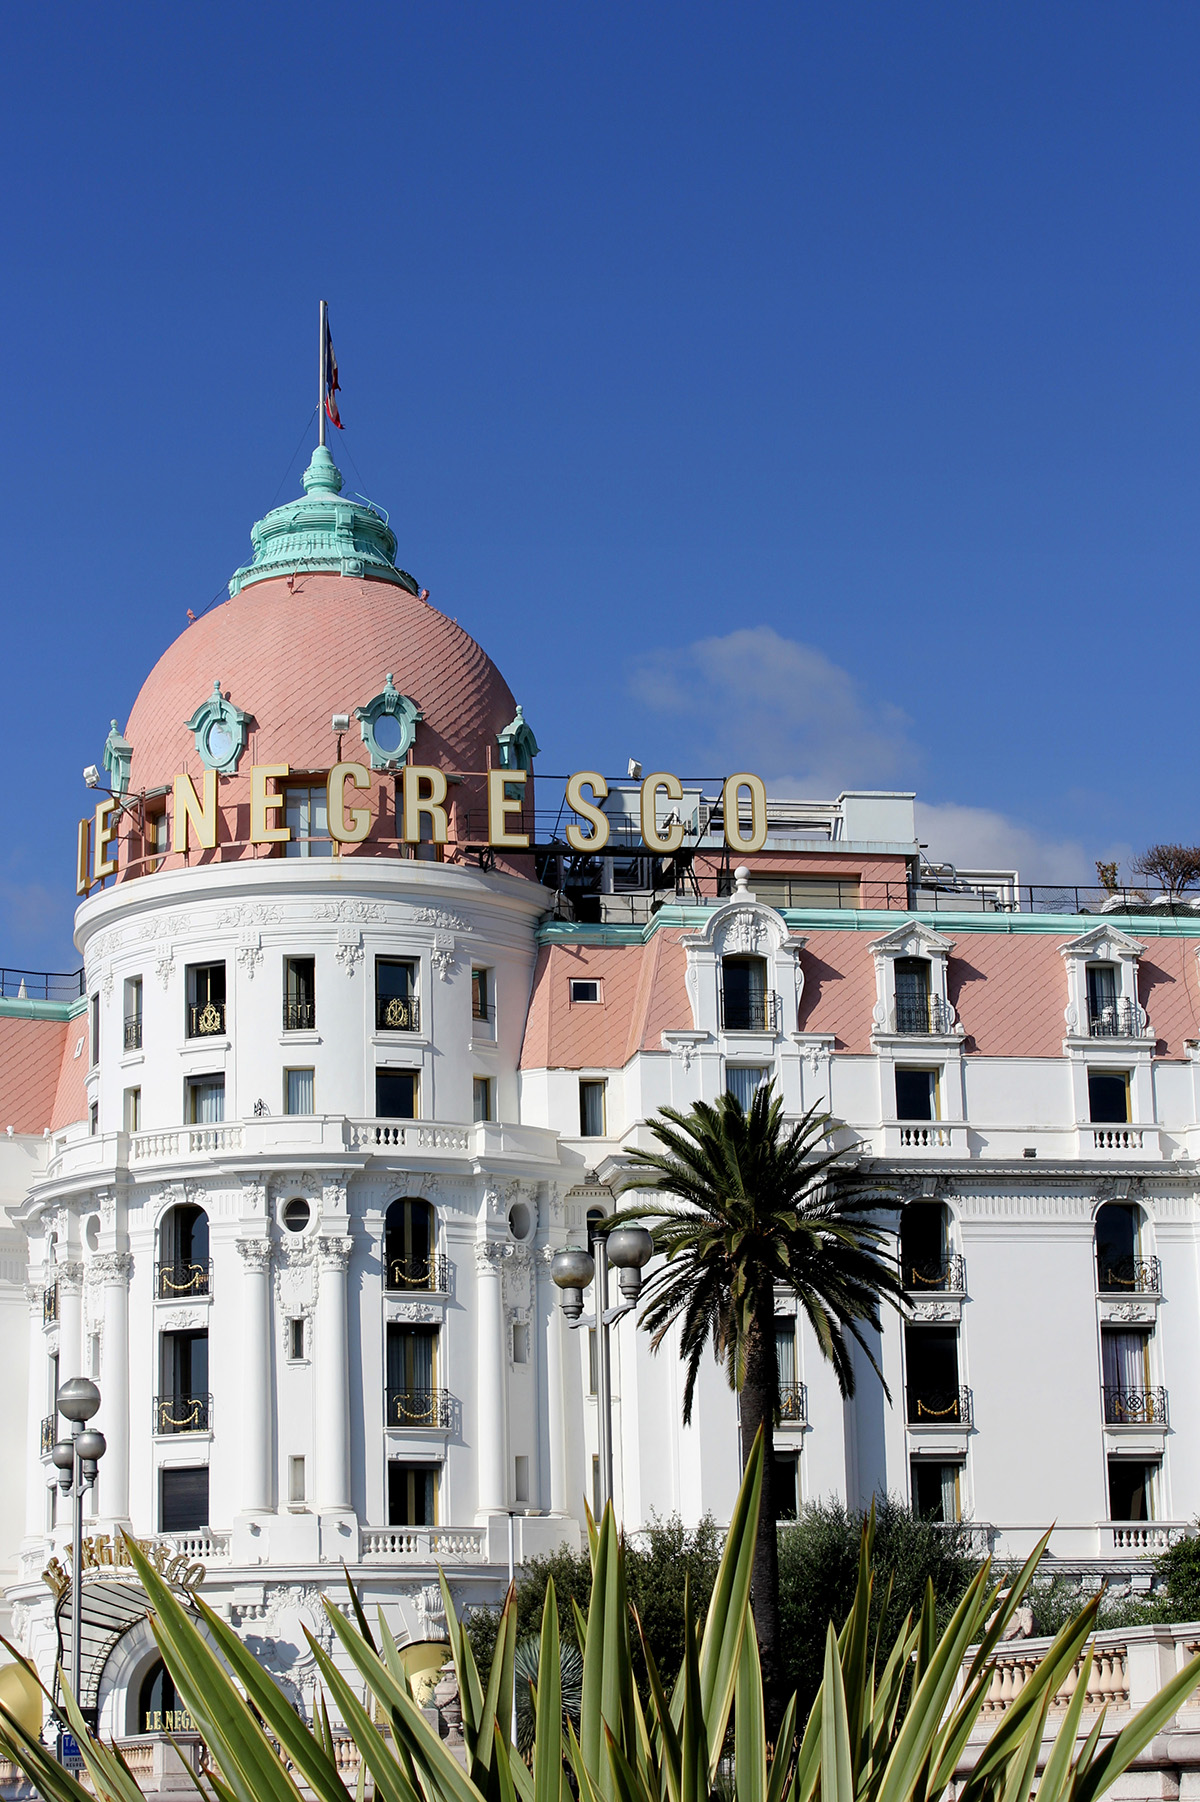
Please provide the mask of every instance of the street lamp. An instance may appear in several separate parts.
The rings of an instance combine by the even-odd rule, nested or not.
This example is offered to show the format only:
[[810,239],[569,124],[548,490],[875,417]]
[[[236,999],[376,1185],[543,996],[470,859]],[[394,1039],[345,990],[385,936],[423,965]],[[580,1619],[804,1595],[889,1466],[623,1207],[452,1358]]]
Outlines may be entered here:
[[[575,1331],[581,1326],[596,1327],[600,1492],[600,1513],[613,1498],[613,1432],[610,1345],[610,1327],[636,1305],[640,1293],[643,1269],[653,1253],[653,1240],[647,1228],[625,1224],[607,1235],[597,1234],[594,1254],[579,1247],[569,1247],[555,1254],[551,1264],[551,1278],[561,1291],[560,1305],[570,1327]],[[610,1264],[619,1271],[620,1304],[608,1307],[608,1271]],[[596,1278],[596,1314],[583,1315],[584,1291]]]
[[101,1399],[98,1387],[88,1379],[77,1376],[60,1385],[56,1399],[57,1412],[71,1423],[71,1437],[56,1443],[51,1450],[51,1460],[59,1472],[58,1482],[62,1493],[73,1495],[72,1684],[75,1701],[79,1705],[81,1683],[83,1495],[85,1488],[94,1487],[98,1473],[98,1462],[107,1449],[104,1435],[86,1425],[98,1411]]

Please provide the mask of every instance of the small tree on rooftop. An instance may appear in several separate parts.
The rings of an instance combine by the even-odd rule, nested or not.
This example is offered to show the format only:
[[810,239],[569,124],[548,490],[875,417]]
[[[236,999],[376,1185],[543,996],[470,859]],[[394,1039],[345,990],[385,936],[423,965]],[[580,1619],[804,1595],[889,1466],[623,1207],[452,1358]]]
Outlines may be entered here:
[[1133,861],[1132,868],[1136,874],[1157,881],[1168,894],[1177,895],[1200,880],[1200,846],[1187,847],[1176,843],[1164,843],[1151,846]]

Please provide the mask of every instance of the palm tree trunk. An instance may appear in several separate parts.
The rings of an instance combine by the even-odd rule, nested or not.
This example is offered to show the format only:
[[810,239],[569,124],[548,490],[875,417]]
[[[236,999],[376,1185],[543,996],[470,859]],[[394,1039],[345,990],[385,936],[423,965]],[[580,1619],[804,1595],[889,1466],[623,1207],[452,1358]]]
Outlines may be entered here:
[[784,1708],[783,1677],[780,1662],[779,1577],[773,1447],[774,1414],[778,1384],[774,1332],[774,1295],[772,1286],[767,1284],[757,1297],[752,1323],[744,1347],[744,1378],[740,1401],[740,1428],[743,1469],[761,1425],[765,1439],[761,1501],[752,1576],[752,1606],[762,1669],[767,1737],[773,1743],[778,1733]]

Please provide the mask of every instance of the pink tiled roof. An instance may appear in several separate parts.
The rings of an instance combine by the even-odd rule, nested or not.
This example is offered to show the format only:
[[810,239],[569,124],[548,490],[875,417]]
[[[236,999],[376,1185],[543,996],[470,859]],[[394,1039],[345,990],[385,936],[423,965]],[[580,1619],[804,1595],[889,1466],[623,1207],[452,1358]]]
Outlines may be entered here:
[[293,593],[284,577],[255,584],[190,625],[163,654],[145,682],[130,714],[126,734],[133,747],[130,787],[135,790],[165,785],[181,770],[198,777],[202,767],[184,723],[208,697],[217,678],[234,704],[253,717],[243,770],[252,763],[286,763],[296,770],[327,769],[335,757],[331,715],[348,711],[353,718],[342,754],[361,761],[367,758],[353,710],[379,694],[390,671],[398,690],[416,700],[425,715],[416,737],[416,760],[452,769],[480,771],[487,767],[486,748],[515,715],[515,702],[506,682],[479,645],[454,621],[395,585],[326,573],[297,576]]
[[63,1058],[64,1041],[72,1026],[81,1023],[7,1016],[0,1017],[0,1130],[10,1126],[18,1133],[39,1133],[52,1124],[55,1099]]
[[88,1063],[86,1044],[87,1018],[82,1013],[67,1023],[50,1124],[53,1130],[87,1119],[87,1100],[85,1086]]

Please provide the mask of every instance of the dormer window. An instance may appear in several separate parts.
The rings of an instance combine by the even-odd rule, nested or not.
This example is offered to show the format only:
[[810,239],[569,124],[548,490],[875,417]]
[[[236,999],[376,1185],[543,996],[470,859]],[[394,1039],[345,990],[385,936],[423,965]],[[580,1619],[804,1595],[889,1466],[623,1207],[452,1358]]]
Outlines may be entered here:
[[768,990],[766,958],[754,956],[726,957],[722,961],[722,1026],[725,1031],[744,1031],[773,1032],[777,1030],[777,997]]
[[1060,947],[1066,968],[1068,991],[1065,1019],[1069,1037],[1092,1039],[1141,1038],[1150,1036],[1146,1016],[1138,1001],[1138,960],[1146,947],[1110,924],[1095,928]]
[[929,1033],[931,1017],[930,970],[928,960],[921,958],[903,958],[896,961],[895,970],[896,1031],[900,1033]]
[[877,997],[873,1015],[875,1033],[884,1035],[962,1037],[962,1027],[956,1023],[956,1012],[948,996],[948,961],[954,942],[926,927],[915,923],[899,928],[869,946],[875,960]]
[[1119,969],[1113,963],[1090,963],[1085,968],[1086,984],[1088,1034],[1092,1037],[1132,1036],[1137,1030],[1135,1003],[1119,993]]

